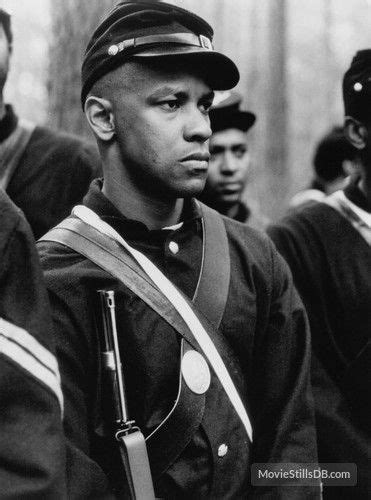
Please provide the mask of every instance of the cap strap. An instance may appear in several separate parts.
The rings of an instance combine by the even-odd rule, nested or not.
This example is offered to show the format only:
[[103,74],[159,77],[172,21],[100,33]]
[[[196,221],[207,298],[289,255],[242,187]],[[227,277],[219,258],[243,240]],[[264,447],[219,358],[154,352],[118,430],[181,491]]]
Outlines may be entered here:
[[197,35],[190,33],[173,33],[171,34],[160,34],[134,38],[122,41],[117,44],[111,45],[108,50],[108,54],[112,56],[116,55],[117,53],[132,47],[154,44],[161,43],[171,43],[201,47],[208,50],[213,50],[212,42],[209,38],[203,35]]

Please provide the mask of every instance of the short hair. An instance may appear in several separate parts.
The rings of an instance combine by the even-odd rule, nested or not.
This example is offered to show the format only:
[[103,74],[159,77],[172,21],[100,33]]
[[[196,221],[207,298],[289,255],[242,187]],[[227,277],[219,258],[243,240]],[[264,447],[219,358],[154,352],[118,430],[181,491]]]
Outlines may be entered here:
[[0,8],[0,22],[3,27],[7,39],[10,47],[12,46],[13,38],[13,36],[11,28],[11,18],[10,14],[3,9]]
[[342,126],[335,126],[323,137],[317,145],[313,159],[314,169],[317,176],[324,181],[331,181],[337,178],[345,175],[343,168],[343,161],[348,160],[352,161],[356,157],[357,149],[346,139],[343,128]]

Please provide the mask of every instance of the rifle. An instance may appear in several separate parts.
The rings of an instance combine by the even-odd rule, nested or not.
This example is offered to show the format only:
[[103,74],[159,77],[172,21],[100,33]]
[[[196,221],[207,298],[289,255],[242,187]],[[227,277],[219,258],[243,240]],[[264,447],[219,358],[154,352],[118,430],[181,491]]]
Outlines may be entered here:
[[127,479],[131,500],[154,500],[155,496],[146,445],[144,437],[134,420],[129,420],[125,391],[124,376],[123,376],[116,324],[115,307],[115,299],[113,291],[98,290],[102,312],[104,337],[103,335],[102,364],[110,382],[113,404],[114,421],[115,431],[114,436],[119,445],[123,469]]

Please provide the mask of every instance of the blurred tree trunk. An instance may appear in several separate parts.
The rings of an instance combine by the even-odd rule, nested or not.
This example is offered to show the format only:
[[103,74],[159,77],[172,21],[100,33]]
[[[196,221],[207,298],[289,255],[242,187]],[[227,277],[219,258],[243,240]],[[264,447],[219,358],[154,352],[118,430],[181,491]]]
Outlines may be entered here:
[[86,136],[90,135],[80,104],[80,73],[82,58],[88,41],[94,29],[98,24],[103,15],[117,2],[113,0],[66,0],[53,2],[52,13],[52,28],[53,38],[50,48],[50,69],[48,86],[49,90],[49,125]]
[[336,65],[336,56],[333,50],[332,36],[334,29],[334,21],[333,4],[332,0],[326,0],[323,5],[324,11],[323,47],[324,59],[323,75],[326,80],[325,85],[325,105],[328,112],[327,120],[332,124],[338,121],[336,110],[336,105],[335,98],[337,96],[333,89],[336,81],[337,84],[338,76],[338,71]]
[[263,166],[266,179],[264,183],[267,189],[266,194],[265,207],[269,216],[274,219],[281,215],[285,207],[287,194],[290,183],[290,172],[288,162],[288,117],[287,80],[287,46],[286,41],[287,9],[286,0],[278,0],[272,1],[268,0],[267,5],[268,9],[267,16],[267,71],[265,75],[265,82],[262,82],[264,91],[267,116],[265,126],[265,160]]

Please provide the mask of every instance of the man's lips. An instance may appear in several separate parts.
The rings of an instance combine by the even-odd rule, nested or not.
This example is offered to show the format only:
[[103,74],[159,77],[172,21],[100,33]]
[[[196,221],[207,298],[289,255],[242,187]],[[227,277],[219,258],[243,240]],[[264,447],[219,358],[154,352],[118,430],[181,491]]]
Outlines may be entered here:
[[181,159],[182,162],[191,161],[208,162],[210,158],[210,154],[207,152],[198,153],[193,153],[186,156]]
[[234,183],[229,183],[219,184],[218,189],[219,192],[227,194],[230,193],[235,193],[241,191],[242,187],[242,184],[238,182],[232,182]]

